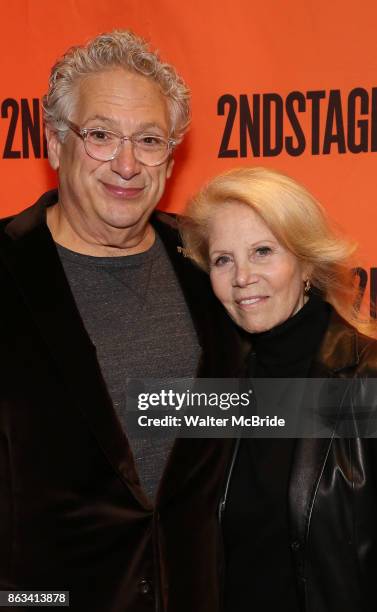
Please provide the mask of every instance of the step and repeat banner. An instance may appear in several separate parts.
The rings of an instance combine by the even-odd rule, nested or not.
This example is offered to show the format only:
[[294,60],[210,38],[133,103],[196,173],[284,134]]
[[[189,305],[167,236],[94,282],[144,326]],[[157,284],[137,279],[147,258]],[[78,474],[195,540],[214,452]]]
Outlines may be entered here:
[[13,214],[31,204],[43,191],[56,185],[56,178],[47,163],[40,104],[52,64],[70,46],[83,43],[96,34],[116,28],[130,28],[151,42],[165,60],[175,65],[192,89],[193,116],[191,131],[176,155],[176,164],[162,207],[175,212],[182,211],[188,198],[209,178],[229,168],[246,165],[263,165],[285,172],[305,184],[323,204],[344,232],[360,243],[360,266],[357,279],[364,304],[376,318],[377,272],[377,248],[375,244],[377,221],[375,177],[377,173],[377,50],[375,40],[377,4],[372,0],[355,3],[350,0],[202,0],[180,3],[175,0],[30,0],[14,0],[2,6],[3,27],[0,42],[1,71],[0,90],[0,171],[2,190],[0,217]]

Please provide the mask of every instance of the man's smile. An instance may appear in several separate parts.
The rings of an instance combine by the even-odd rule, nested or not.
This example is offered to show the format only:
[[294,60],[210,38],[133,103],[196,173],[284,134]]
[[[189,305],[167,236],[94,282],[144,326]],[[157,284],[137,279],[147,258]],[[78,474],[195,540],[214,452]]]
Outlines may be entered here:
[[113,196],[122,199],[134,199],[141,195],[145,188],[143,187],[123,187],[115,185],[101,181],[101,183],[107,192],[108,192]]

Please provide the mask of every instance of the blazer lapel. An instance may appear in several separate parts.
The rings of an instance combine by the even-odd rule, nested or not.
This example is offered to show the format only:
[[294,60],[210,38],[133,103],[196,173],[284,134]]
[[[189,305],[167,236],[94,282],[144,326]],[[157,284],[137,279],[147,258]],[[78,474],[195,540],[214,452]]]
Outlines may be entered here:
[[218,496],[220,497],[221,489],[234,446],[234,439],[181,438],[176,441],[171,453],[157,493],[156,504],[160,507],[165,505],[182,490],[191,491],[200,490],[204,496],[210,491],[216,490],[213,486],[218,486]]
[[6,228],[7,239],[0,241],[0,257],[14,280],[29,312],[61,374],[66,388],[70,390],[72,401],[77,404],[108,460],[124,482],[129,486],[139,503],[145,507],[148,503],[140,488],[128,442],[116,415],[102,377],[96,356],[96,350],[85,329],[78,311],[51,235],[44,221],[46,204],[56,201],[56,192],[50,193],[43,197],[32,207],[11,221]]

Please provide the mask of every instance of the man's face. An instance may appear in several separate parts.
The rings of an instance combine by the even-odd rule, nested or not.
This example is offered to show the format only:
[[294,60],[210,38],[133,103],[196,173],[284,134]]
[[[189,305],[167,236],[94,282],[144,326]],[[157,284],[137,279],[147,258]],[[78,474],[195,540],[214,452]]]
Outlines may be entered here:
[[[171,175],[173,163],[171,159],[158,166],[153,167],[145,166],[135,159],[131,143],[127,140],[122,144],[119,154],[114,160],[103,162],[95,160],[87,155],[82,139],[70,130],[63,144],[58,141],[56,134],[48,131],[49,156],[51,164],[59,173],[59,200],[71,225],[78,225],[101,243],[106,233],[114,232],[114,228],[142,231],[164,191],[166,179]],[[166,100],[155,83],[144,76],[120,69],[113,69],[86,78],[78,84],[74,99],[75,103],[69,119],[81,128],[100,127],[128,136],[144,131],[165,137],[169,136],[169,118]]]

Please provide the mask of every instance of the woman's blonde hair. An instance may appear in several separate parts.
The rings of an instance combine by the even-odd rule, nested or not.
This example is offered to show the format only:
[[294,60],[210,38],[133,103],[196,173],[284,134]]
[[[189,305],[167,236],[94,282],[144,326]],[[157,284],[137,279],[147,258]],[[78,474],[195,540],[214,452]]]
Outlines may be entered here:
[[309,279],[313,289],[329,302],[348,320],[359,328],[364,326],[357,318],[354,306],[355,292],[352,276],[351,258],[356,248],[356,244],[341,237],[330,224],[324,209],[306,189],[293,179],[278,172],[261,167],[250,168],[246,167],[232,170],[211,180],[189,204],[185,216],[181,222],[181,233],[187,254],[204,270],[209,271],[208,243],[209,223],[216,207],[225,203],[241,203],[253,209],[267,225],[279,242],[295,255],[310,272]]

